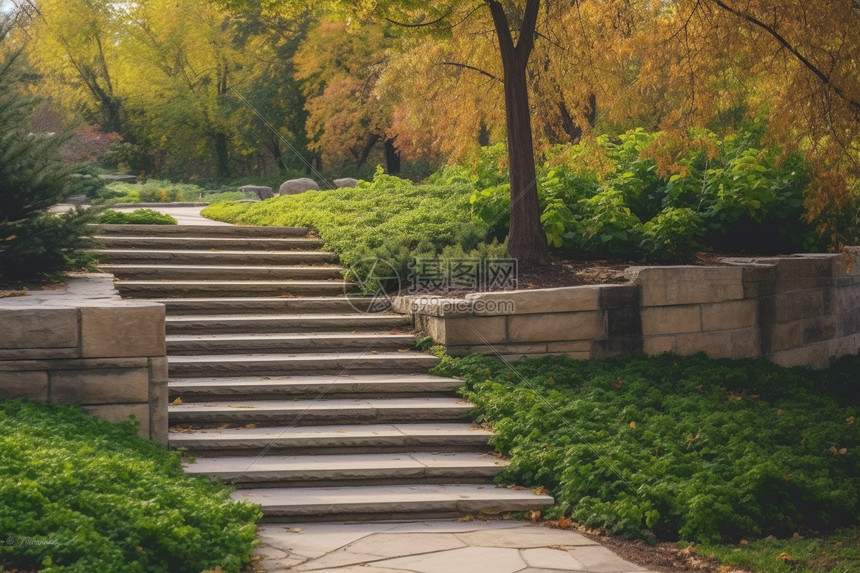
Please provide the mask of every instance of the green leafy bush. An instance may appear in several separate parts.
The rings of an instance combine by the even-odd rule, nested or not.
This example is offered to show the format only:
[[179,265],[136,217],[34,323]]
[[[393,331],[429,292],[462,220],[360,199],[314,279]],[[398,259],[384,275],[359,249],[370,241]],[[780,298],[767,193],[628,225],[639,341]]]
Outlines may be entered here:
[[[640,128],[613,138],[603,135],[573,146],[554,148],[539,171],[537,183],[542,213],[541,220],[551,247],[602,256],[622,255],[663,260],[686,260],[699,248],[766,251],[818,250],[827,247],[828,241],[816,236],[813,225],[804,220],[803,200],[807,179],[805,163],[800,155],[783,156],[780,149],[763,144],[760,128],[721,138],[708,130],[691,129],[684,143],[661,133],[649,133]],[[477,188],[470,197],[471,214],[490,229],[494,236],[504,237],[509,227],[509,190],[501,163],[490,161],[494,148],[490,148],[473,172],[460,170],[453,174],[470,182]],[[852,226],[844,221],[840,227],[850,236]],[[670,164],[658,168],[658,160]]]
[[177,453],[137,437],[135,425],[129,422],[117,425],[90,417],[74,406],[38,405],[16,400],[0,403],[0,525],[5,543],[0,545],[0,568],[38,569],[44,573],[110,571],[139,572],[195,572],[220,566],[225,572],[239,572],[250,559],[255,541],[255,522],[262,515],[258,506],[230,501],[230,488],[207,480],[184,476]]
[[524,485],[546,487],[557,501],[549,515],[567,514],[584,525],[631,537],[715,541],[856,524],[860,509],[860,423],[860,391],[856,383],[860,357],[846,359],[824,372],[781,368],[765,361],[716,361],[701,357],[668,356],[583,362],[560,358],[525,361],[511,367],[489,357],[446,358],[434,373],[465,377],[467,384],[466,396],[476,404],[480,420],[495,427],[494,445],[512,461],[503,479]]
[[98,223],[105,224],[136,224],[143,225],[147,224],[170,225],[177,225],[177,220],[169,214],[162,213],[151,209],[137,209],[131,212],[122,212],[114,210],[108,210],[101,213],[98,219]]

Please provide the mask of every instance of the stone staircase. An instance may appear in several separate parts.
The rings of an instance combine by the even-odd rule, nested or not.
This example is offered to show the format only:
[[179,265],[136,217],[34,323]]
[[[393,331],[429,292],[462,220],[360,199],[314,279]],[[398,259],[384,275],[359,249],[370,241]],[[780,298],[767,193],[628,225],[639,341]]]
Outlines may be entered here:
[[344,294],[350,290],[333,255],[319,250],[322,245],[303,228],[220,226],[147,226],[112,225],[100,227],[97,253],[103,271],[114,273],[120,295],[165,303],[170,378],[169,441],[171,448],[184,449],[197,461],[186,465],[188,474],[215,476],[238,487],[235,497],[261,504],[267,520],[427,519],[473,513],[496,513],[522,511],[547,506],[553,499],[524,490],[495,487],[491,481],[506,465],[486,445],[490,433],[468,423],[472,406],[455,394],[460,381],[428,375],[437,358],[414,350],[416,338],[406,317],[397,314],[364,312],[370,300]]

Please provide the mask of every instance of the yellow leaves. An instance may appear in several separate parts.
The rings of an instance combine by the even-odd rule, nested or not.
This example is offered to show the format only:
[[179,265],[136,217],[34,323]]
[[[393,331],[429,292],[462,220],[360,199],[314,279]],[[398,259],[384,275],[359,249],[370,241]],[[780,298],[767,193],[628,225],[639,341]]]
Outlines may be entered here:
[[635,421],[631,421],[629,425],[629,427],[633,430],[634,430],[638,427],[637,426]]
[[684,442],[688,445],[700,439],[702,434],[698,433],[694,436],[688,436]]
[[170,405],[178,406],[183,404],[182,398],[178,397],[170,403],[172,404]]
[[847,453],[847,448],[841,448],[837,449],[835,446],[831,446],[829,449],[830,452],[837,456],[844,455]]
[[529,510],[526,515],[529,520],[533,523],[537,523],[540,519],[543,513],[539,510]]
[[790,562],[794,561],[794,559],[791,555],[786,552],[782,552],[775,557],[776,561]]
[[847,418],[846,419],[845,421],[849,424],[853,424],[855,421],[855,417],[852,416]]

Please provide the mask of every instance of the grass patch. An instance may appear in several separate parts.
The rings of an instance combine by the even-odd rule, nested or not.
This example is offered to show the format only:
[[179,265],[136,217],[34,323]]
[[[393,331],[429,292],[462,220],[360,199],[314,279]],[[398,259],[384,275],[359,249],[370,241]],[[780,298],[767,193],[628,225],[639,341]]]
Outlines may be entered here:
[[798,538],[783,540],[772,538],[761,539],[739,545],[727,545],[707,544],[693,547],[697,553],[706,557],[717,559],[726,566],[764,573],[855,573],[860,565],[860,528],[842,529],[824,537]]
[[89,417],[76,406],[40,405],[14,400],[0,403],[0,527],[5,543],[0,545],[0,567],[49,572],[90,572],[95,571],[158,572],[198,571],[220,567],[226,572],[239,572],[250,559],[255,541],[255,523],[262,514],[257,506],[230,501],[230,488],[204,479],[191,479],[183,473],[178,454],[138,437],[133,423],[113,424]]
[[165,214],[151,209],[137,209],[131,212],[122,212],[114,210],[107,210],[100,214],[97,222],[103,224],[134,224],[143,225],[147,224],[168,225],[177,225],[177,220],[169,214]]
[[176,183],[164,180],[151,179],[141,184],[134,184],[119,182],[112,183],[101,193],[102,197],[113,203],[133,203],[198,201],[204,190],[197,185]]
[[467,382],[466,397],[476,403],[479,419],[495,428],[494,445],[512,461],[502,479],[523,485],[545,487],[557,500],[547,517],[569,516],[583,525],[625,537],[719,543],[855,525],[860,512],[860,426],[855,421],[860,413],[856,374],[860,369],[860,357],[843,359],[827,371],[784,369],[765,361],[716,361],[701,357],[664,356],[581,362],[557,357],[526,361],[509,366],[489,357],[445,358],[435,373],[464,377]]

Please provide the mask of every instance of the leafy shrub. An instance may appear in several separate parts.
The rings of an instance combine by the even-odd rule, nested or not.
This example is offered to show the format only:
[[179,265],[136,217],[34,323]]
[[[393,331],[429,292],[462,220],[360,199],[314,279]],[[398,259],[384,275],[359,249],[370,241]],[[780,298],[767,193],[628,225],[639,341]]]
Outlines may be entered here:
[[582,362],[559,358],[524,361],[511,367],[489,357],[446,358],[434,373],[464,377],[468,383],[466,396],[476,404],[480,420],[495,427],[494,445],[512,461],[503,479],[524,485],[546,487],[557,501],[549,515],[567,514],[582,524],[627,536],[708,541],[791,533],[804,528],[819,529],[855,524],[860,513],[860,423],[860,396],[856,382],[860,357],[846,358],[825,372],[781,368],[765,361],[716,361],[701,357],[666,356]]
[[177,220],[169,214],[165,214],[151,209],[137,209],[131,212],[123,212],[112,210],[105,211],[99,215],[98,222],[102,224],[136,224],[143,225],[147,224],[170,225],[177,225]]
[[[538,190],[542,213],[541,220],[551,247],[603,256],[636,256],[662,260],[685,260],[702,246],[731,250],[782,251],[802,249],[817,250],[827,247],[829,238],[817,238],[813,226],[804,220],[803,200],[808,178],[803,157],[796,155],[783,156],[780,149],[763,144],[760,129],[721,138],[708,130],[691,129],[683,139],[663,133],[649,133],[640,128],[613,138],[606,135],[588,139],[576,145],[554,149],[538,172]],[[476,188],[470,198],[472,216],[489,228],[493,236],[504,237],[509,227],[509,186],[499,178],[500,163],[489,161],[494,149],[490,147],[474,172],[456,171],[452,175],[469,180]],[[842,220],[838,226],[851,236],[851,224]],[[673,224],[683,225],[679,230],[670,229]]]
[[184,476],[177,454],[136,436],[136,426],[129,422],[117,425],[90,417],[74,406],[38,405],[17,400],[0,403],[0,524],[6,544],[0,544],[0,566],[28,570],[36,568],[46,573],[108,571],[149,572],[194,572],[219,566],[226,572],[238,572],[249,561],[255,541],[255,523],[262,513],[257,506],[230,501],[230,488],[202,479]]

